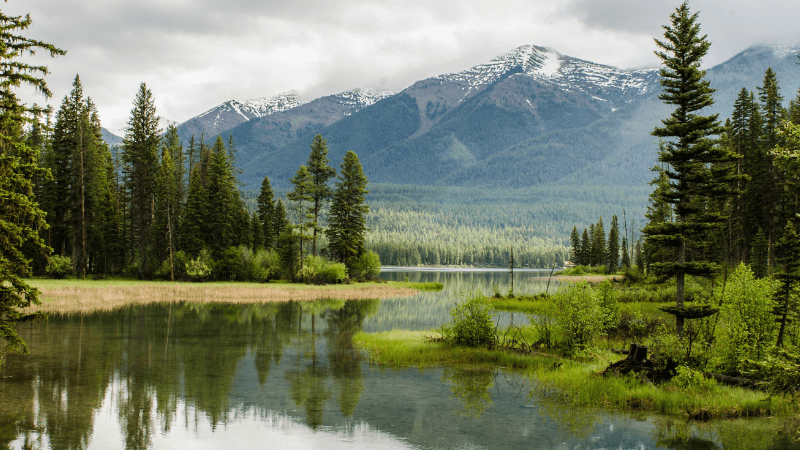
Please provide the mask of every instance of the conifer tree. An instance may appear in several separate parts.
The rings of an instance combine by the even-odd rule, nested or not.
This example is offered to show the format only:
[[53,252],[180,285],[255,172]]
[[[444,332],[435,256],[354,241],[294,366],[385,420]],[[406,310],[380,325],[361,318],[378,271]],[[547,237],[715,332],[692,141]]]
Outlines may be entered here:
[[350,273],[358,259],[366,252],[365,245],[365,234],[368,230],[366,226],[366,215],[369,211],[369,206],[365,204],[365,196],[369,192],[366,188],[368,182],[357,155],[353,151],[348,151],[342,163],[331,206],[329,224],[327,233],[331,255],[339,261],[344,263]]
[[287,213],[285,205],[281,199],[278,199],[275,204],[275,207],[273,215],[273,234],[277,237],[285,228],[289,223],[287,217]]
[[629,269],[631,266],[631,260],[629,252],[628,247],[627,237],[623,236],[622,241],[622,251],[621,266],[625,269]]
[[234,234],[235,223],[238,217],[240,201],[238,191],[235,186],[235,180],[229,158],[228,152],[221,137],[217,136],[211,155],[208,169],[207,208],[207,214],[208,234],[205,241],[215,258],[219,258],[224,250],[233,245],[235,239]]
[[295,225],[300,236],[300,263],[302,269],[303,251],[303,244],[309,237],[307,233],[308,228],[314,224],[310,219],[314,217],[309,212],[308,203],[313,201],[312,190],[313,192],[313,184],[311,176],[306,165],[302,165],[297,171],[295,177],[291,178],[291,182],[294,186],[294,190],[287,194],[287,199],[293,201],[293,210],[295,211],[298,223]]
[[800,286],[800,238],[792,221],[788,221],[781,238],[775,245],[778,252],[778,263],[783,266],[781,271],[776,277],[781,283],[780,288],[775,292],[776,307],[774,313],[777,317],[776,321],[780,324],[776,345],[778,347],[782,347],[787,325],[792,322],[800,319],[800,302],[798,298],[798,290]]
[[[716,115],[702,116],[699,111],[713,104],[713,90],[700,67],[701,58],[707,53],[710,43],[701,35],[696,13],[691,14],[686,1],[670,16],[670,24],[665,26],[664,40],[655,40],[660,49],[656,52],[663,64],[660,73],[663,90],[659,97],[663,102],[676,106],[669,118],[662,120],[663,126],[655,129],[652,134],[663,139],[658,160],[667,166],[664,172],[670,181],[663,198],[674,208],[675,222],[649,222],[643,231],[649,241],[675,248],[675,260],[650,264],[652,269],[662,278],[675,276],[677,285],[676,308],[683,309],[686,274],[708,276],[716,269],[715,263],[702,259],[702,253],[692,251],[703,246],[702,238],[722,220],[720,215],[705,209],[706,199],[727,195],[728,185],[733,179],[729,166],[718,165],[736,159],[729,150],[716,145],[714,137],[721,131]],[[684,317],[676,313],[676,329],[679,336],[683,335]]]
[[26,318],[21,309],[37,303],[39,291],[25,282],[24,277],[30,276],[30,263],[20,250],[27,243],[39,251],[49,253],[50,249],[45,245],[38,232],[47,226],[44,212],[39,208],[34,195],[34,179],[48,177],[48,173],[38,165],[39,149],[28,146],[22,133],[24,124],[37,120],[42,110],[35,106],[29,107],[21,103],[16,96],[15,88],[19,86],[29,86],[49,98],[51,94],[43,78],[49,72],[45,66],[33,66],[18,59],[24,53],[40,50],[47,52],[52,57],[66,53],[52,45],[20,35],[31,23],[30,16],[7,16],[0,10],[0,65],[3,69],[0,73],[0,262],[0,338],[5,344],[1,351],[13,350],[27,352],[27,347],[16,331],[15,323]]
[[[590,235],[585,227],[582,234],[581,243],[581,250],[580,255],[581,265],[590,265],[591,245]],[[593,229],[593,224],[589,227]]]
[[264,229],[261,222],[259,218],[258,212],[254,212],[251,221],[252,250],[256,252],[259,250],[264,248],[264,244],[265,240],[263,235]]
[[257,199],[258,215],[258,219],[261,226],[262,230],[259,234],[261,236],[260,245],[267,249],[274,248],[277,235],[273,226],[275,205],[274,194],[269,178],[266,175],[262,181],[260,193]]
[[611,227],[609,233],[607,245],[607,253],[606,260],[609,273],[615,273],[619,267],[619,231],[618,218],[615,214],[612,218]]
[[597,224],[595,224],[592,246],[592,265],[597,266],[606,265],[606,258],[607,252],[606,243],[606,239],[602,217],[600,217]]
[[176,243],[180,239],[176,231],[179,219],[177,215],[179,199],[177,174],[169,146],[163,145],[161,151],[161,158],[159,170],[156,180],[155,216],[153,238],[153,259],[156,264],[162,261],[168,261],[170,268],[170,278],[174,282],[174,255],[176,251]]
[[204,247],[205,243],[207,211],[207,193],[201,182],[201,168],[197,166],[191,170],[190,177],[186,208],[182,218],[181,228],[182,232],[180,238],[180,249],[184,251],[192,257],[196,257]]
[[577,226],[574,226],[570,236],[571,244],[572,246],[570,256],[572,263],[576,265],[581,265],[580,252],[581,248],[580,237],[577,230]]
[[[778,131],[780,123],[786,118],[786,112],[782,106],[783,99],[781,95],[776,75],[769,67],[765,73],[762,86],[757,88],[763,114],[763,128],[762,143],[764,147],[764,164],[765,180],[761,188],[761,198],[765,203],[764,219],[763,226],[768,248],[772,248],[780,233],[779,224],[791,219],[791,217],[783,217],[784,209],[783,191],[780,187],[785,183],[784,175],[774,163],[771,151],[781,144]],[[772,256],[768,254],[770,261]]]
[[158,150],[161,138],[158,126],[159,120],[151,91],[146,87],[145,83],[141,83],[135,99],[123,141],[123,153],[125,185],[130,197],[130,226],[139,278],[149,276],[151,269],[148,257],[151,234],[155,189],[155,181],[158,165]]
[[312,255],[317,256],[317,234],[322,231],[319,225],[319,217],[325,205],[333,194],[332,190],[328,184],[328,180],[336,175],[335,169],[329,165],[330,161],[327,155],[328,151],[327,142],[320,134],[314,137],[311,146],[311,152],[308,159],[307,166],[311,181],[310,187],[311,203],[311,214],[313,214],[313,222],[311,226],[313,231],[312,244]]

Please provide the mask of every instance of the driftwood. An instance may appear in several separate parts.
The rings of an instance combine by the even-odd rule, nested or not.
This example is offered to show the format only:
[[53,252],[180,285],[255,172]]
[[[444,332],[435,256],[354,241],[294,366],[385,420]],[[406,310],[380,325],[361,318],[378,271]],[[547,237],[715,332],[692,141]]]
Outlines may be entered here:
[[719,374],[711,373],[703,373],[704,376],[712,378],[716,380],[725,384],[737,386],[750,387],[756,388],[760,387],[760,383],[757,381],[745,378],[728,376]]

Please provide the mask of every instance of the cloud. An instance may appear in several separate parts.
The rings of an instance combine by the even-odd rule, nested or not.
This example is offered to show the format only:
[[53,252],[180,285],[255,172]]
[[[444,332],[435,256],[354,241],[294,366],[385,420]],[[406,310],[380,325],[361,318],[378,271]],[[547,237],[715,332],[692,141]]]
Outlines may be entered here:
[[[58,108],[76,73],[80,73],[86,93],[97,103],[103,123],[112,130],[124,126],[140,82],[146,82],[154,95],[159,115],[180,122],[231,99],[245,99],[273,95],[295,88],[309,99],[357,87],[370,87],[399,90],[420,79],[468,68],[524,44],[549,46],[565,54],[619,67],[656,65],[652,36],[658,36],[674,5],[651,0],[572,0],[564,4],[545,0],[501,0],[482,2],[412,0],[403,2],[383,0],[345,0],[334,2],[318,0],[136,0],[14,0],[3,4],[4,14],[31,14],[33,24],[25,36],[48,42],[68,51],[67,55],[53,60],[37,54],[36,61],[52,68],[47,81],[54,93],[51,103]],[[755,4],[743,1],[696,0],[690,6],[701,11],[701,22],[713,45],[708,60],[719,62],[759,40],[800,41],[800,35],[793,19],[800,16],[797,3],[772,0]]]

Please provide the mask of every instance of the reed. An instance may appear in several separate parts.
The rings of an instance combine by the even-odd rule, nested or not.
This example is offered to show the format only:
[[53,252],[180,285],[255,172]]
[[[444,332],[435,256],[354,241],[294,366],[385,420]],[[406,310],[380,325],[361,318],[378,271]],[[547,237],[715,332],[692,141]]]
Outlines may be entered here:
[[365,283],[346,285],[321,286],[281,283],[262,284],[229,282],[199,284],[121,280],[90,281],[86,280],[29,280],[31,285],[40,289],[41,305],[26,307],[25,313],[39,311],[48,313],[71,314],[88,314],[96,312],[105,312],[133,305],[146,305],[156,303],[170,303],[187,302],[244,304],[295,301],[309,301],[325,299],[358,300],[414,295],[418,290],[385,284]]

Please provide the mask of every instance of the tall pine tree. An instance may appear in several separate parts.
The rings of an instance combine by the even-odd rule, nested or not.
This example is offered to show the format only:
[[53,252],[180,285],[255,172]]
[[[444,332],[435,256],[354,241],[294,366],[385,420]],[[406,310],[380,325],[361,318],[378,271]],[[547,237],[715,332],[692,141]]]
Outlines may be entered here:
[[125,186],[130,198],[130,229],[135,259],[139,278],[150,276],[149,246],[151,239],[151,230],[153,222],[156,179],[158,167],[158,151],[161,139],[158,124],[159,120],[151,91],[146,87],[145,83],[141,83],[135,99],[123,141],[123,153]]
[[369,206],[365,204],[365,196],[369,192],[366,188],[368,182],[357,155],[348,150],[340,167],[339,182],[337,182],[330,211],[329,226],[326,232],[329,239],[329,245],[332,256],[339,261],[343,262],[351,273],[359,257],[365,253],[365,234],[368,230],[366,226],[366,215],[369,211]]
[[319,224],[320,215],[325,205],[333,194],[332,190],[328,184],[328,180],[336,175],[335,169],[329,165],[330,161],[327,156],[328,152],[327,142],[320,134],[314,137],[311,146],[311,152],[308,159],[307,166],[311,181],[310,191],[311,199],[311,213],[313,216],[313,222],[311,225],[313,233],[312,240],[312,255],[317,256],[317,234],[322,231]]
[[[711,275],[716,268],[715,263],[703,259],[702,253],[694,251],[704,246],[703,237],[723,219],[705,208],[707,198],[727,195],[732,176],[729,166],[718,166],[719,163],[733,161],[736,157],[727,149],[716,145],[714,137],[722,131],[716,115],[702,116],[699,111],[713,104],[713,91],[700,68],[701,59],[707,53],[710,43],[701,35],[696,13],[690,13],[688,2],[684,2],[670,17],[670,24],[665,26],[664,40],[655,40],[660,50],[655,53],[664,63],[660,73],[663,90],[659,97],[663,102],[676,107],[669,118],[662,120],[663,126],[655,129],[652,134],[663,139],[658,160],[667,166],[664,172],[670,181],[664,193],[664,200],[672,206],[675,216],[675,222],[649,222],[643,231],[649,241],[675,248],[674,260],[650,264],[651,268],[661,277],[676,277],[676,305],[679,310],[684,307],[685,278],[687,274],[705,276]],[[676,316],[676,329],[679,336],[683,336],[684,316],[679,312]]]

